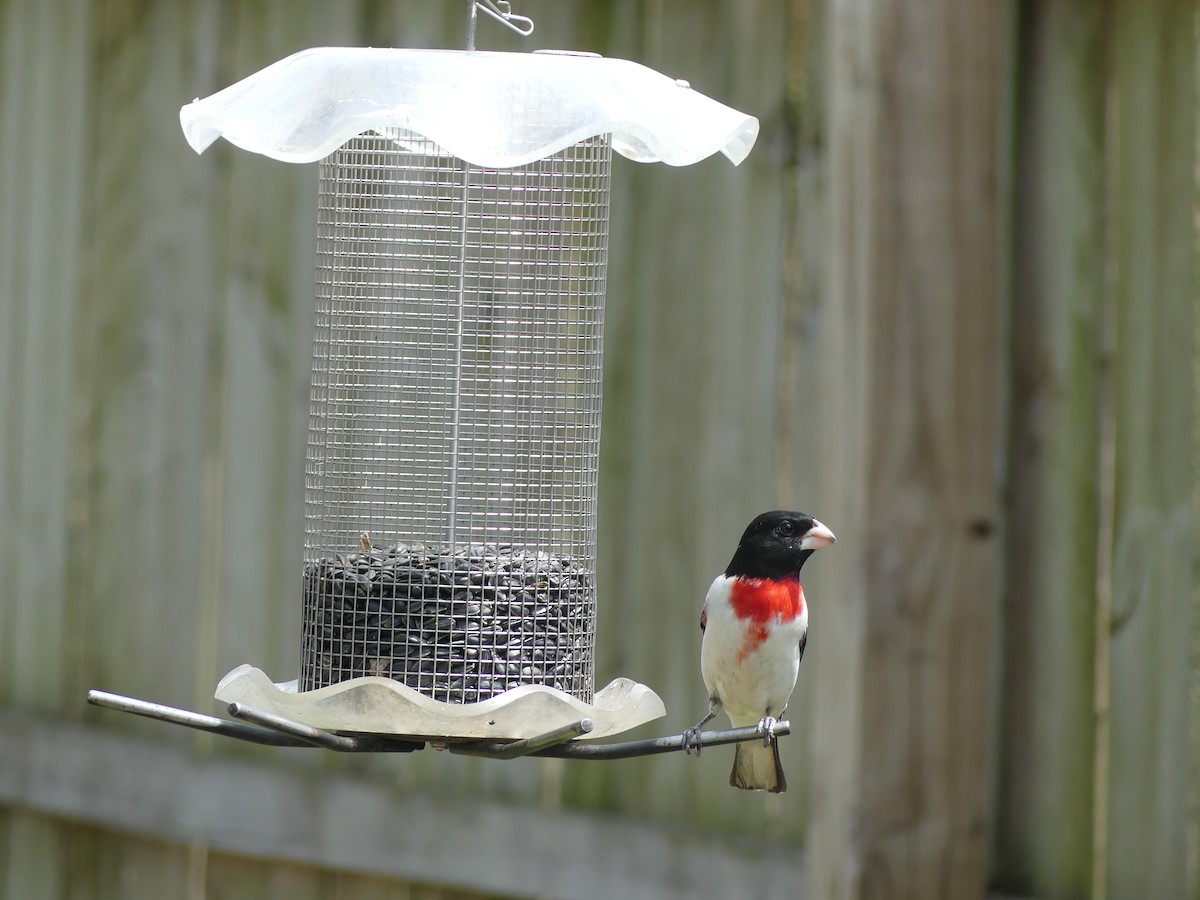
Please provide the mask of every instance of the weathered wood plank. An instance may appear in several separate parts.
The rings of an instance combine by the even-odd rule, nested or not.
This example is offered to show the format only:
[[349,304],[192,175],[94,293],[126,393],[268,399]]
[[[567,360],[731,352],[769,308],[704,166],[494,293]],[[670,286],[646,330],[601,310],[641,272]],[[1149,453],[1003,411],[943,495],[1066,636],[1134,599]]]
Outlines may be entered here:
[[[779,319],[779,355],[776,394],[775,482],[781,502],[805,508],[836,530],[841,527],[839,510],[816,508],[822,480],[829,475],[829,462],[822,458],[824,418],[821,344],[831,301],[824,279],[824,255],[828,250],[825,141],[826,4],[820,0],[793,0],[788,7],[785,105],[769,139],[773,147],[778,146],[785,165],[782,302]],[[821,648],[825,607],[839,602],[824,561],[805,570],[804,584],[811,603],[809,660],[788,708],[794,730],[785,764],[789,779],[789,801],[803,830],[811,824],[808,810],[812,780],[822,776],[815,769],[812,756],[816,658],[825,652]]]
[[131,835],[76,822],[66,823],[48,818],[63,836],[64,851],[59,861],[64,887],[61,896],[77,900],[105,900],[109,898],[170,897],[182,900],[200,900],[206,896],[203,892],[203,872],[195,866],[194,857],[189,848],[167,842],[160,837]]
[[999,435],[996,128],[1005,27],[1004,11],[994,3],[840,4],[830,10],[830,290],[835,310],[825,340],[831,413],[823,458],[842,462],[829,475],[824,506],[838,510],[840,545],[827,563],[835,576],[837,616],[827,615],[816,688],[816,764],[822,777],[813,787],[812,890],[821,897],[969,898],[983,896],[986,829],[988,707],[997,567],[998,479],[995,464]]
[[[87,19],[85,2],[6,9],[1,40],[8,50],[3,59],[5,125],[2,133],[5,161],[0,167],[0,200],[8,214],[0,219],[0,349],[4,357],[0,418],[0,554],[4,575],[0,596],[0,697],[50,709],[62,703],[66,693],[64,668],[54,650],[61,646],[67,624],[63,558],[67,548],[68,482],[71,412],[73,306],[79,286],[80,247],[76,228],[82,199],[87,116],[85,106]],[[55,47],[52,53],[30,52],[35,47]]]
[[0,895],[7,897],[29,896],[31,885],[54,896],[62,895],[65,881],[62,862],[65,856],[60,823],[49,817],[18,810],[0,810],[0,864]]
[[193,59],[189,55],[151,53],[151,45],[161,38],[157,8],[118,2],[97,7],[90,55],[92,127],[97,136],[89,162],[90,204],[87,213],[88,284],[86,334],[78,349],[87,366],[76,385],[87,413],[74,446],[82,456],[78,502],[84,511],[72,539],[80,554],[80,581],[87,600],[81,627],[82,669],[93,680],[129,693],[192,700],[198,614],[203,609],[201,577],[206,548],[201,527],[212,339],[209,306],[213,283],[204,236],[192,230],[207,185],[197,186],[180,164],[185,149],[171,125],[179,65]]
[[[330,773],[318,779],[291,765],[254,763],[225,756],[199,760],[184,746],[0,709],[0,804],[185,844],[201,843],[213,850],[492,893],[570,898],[803,897],[803,884],[794,853],[786,848],[720,839],[623,817],[540,811],[535,807],[479,798],[383,789],[377,781]],[[397,768],[407,764],[407,757],[389,757]],[[276,751],[291,758],[310,751]]]
[[1002,693],[1000,703],[992,878],[995,885],[1017,893],[1067,898],[1089,897],[1092,853],[1093,690],[1099,502],[1100,374],[1108,270],[1106,266],[1105,17],[1100,5],[1069,1],[1021,6],[1014,69],[1010,311],[1008,330],[1009,409],[1004,550]]
[[1116,354],[1113,371],[1116,429],[1112,588],[1111,752],[1108,807],[1107,897],[1115,898],[1197,896],[1196,871],[1188,872],[1197,823],[1189,818],[1189,672],[1197,664],[1189,625],[1194,615],[1196,534],[1192,515],[1195,365],[1195,239],[1196,6],[1187,2],[1138,3],[1116,3],[1113,29],[1116,102],[1115,177]]

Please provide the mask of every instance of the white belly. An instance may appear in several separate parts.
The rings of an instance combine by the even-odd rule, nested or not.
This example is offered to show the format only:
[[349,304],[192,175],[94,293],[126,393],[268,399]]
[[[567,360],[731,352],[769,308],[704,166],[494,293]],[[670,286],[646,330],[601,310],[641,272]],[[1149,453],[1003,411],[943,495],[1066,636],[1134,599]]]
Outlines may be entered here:
[[720,575],[713,583],[706,601],[707,622],[702,642],[701,659],[702,677],[710,695],[719,698],[734,727],[758,723],[766,714],[777,718],[782,715],[796,683],[800,658],[799,644],[807,629],[807,607],[792,621],[767,623],[768,633],[764,642],[747,650],[747,623],[736,618],[728,601],[728,579]]

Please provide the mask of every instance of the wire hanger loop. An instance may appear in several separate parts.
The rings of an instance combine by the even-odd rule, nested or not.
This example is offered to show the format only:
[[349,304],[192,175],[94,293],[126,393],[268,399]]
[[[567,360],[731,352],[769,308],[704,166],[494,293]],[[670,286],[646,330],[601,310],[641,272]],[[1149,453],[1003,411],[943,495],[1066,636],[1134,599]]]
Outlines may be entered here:
[[506,0],[469,0],[469,12],[467,42],[467,50],[475,50],[475,35],[478,11],[482,11],[497,21],[523,37],[527,37],[534,32],[534,23],[531,18],[513,13],[511,9],[511,3]]

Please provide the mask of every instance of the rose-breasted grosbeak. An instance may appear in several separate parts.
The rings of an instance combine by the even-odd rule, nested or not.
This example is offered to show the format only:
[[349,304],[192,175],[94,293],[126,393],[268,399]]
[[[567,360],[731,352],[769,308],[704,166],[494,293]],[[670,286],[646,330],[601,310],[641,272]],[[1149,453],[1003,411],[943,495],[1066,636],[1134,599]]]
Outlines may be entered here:
[[795,684],[807,637],[808,612],[798,574],[806,560],[816,550],[837,541],[831,530],[808,514],[777,509],[758,516],[748,526],[726,571],[715,579],[708,591],[700,621],[702,631],[701,672],[710,698],[707,716],[684,733],[684,749],[700,754],[699,731],[723,706],[734,728],[758,723],[764,739],[737,744],[730,784],[741,789],[783,792],[787,787],[773,730],[775,719],[783,715]]

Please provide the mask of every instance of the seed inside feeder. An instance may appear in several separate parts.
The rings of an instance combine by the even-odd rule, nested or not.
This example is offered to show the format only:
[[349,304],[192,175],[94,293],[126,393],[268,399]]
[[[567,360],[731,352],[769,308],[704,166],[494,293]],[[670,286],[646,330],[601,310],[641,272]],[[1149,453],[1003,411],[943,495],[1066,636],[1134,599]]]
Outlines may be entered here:
[[453,547],[398,543],[385,550],[375,549],[365,538],[359,552],[322,559],[306,566],[304,582],[304,648],[300,688],[310,690],[364,675],[388,676],[436,700],[457,703],[481,701],[523,684],[544,684],[578,696],[589,686],[591,575],[572,558],[500,544],[476,544]]

